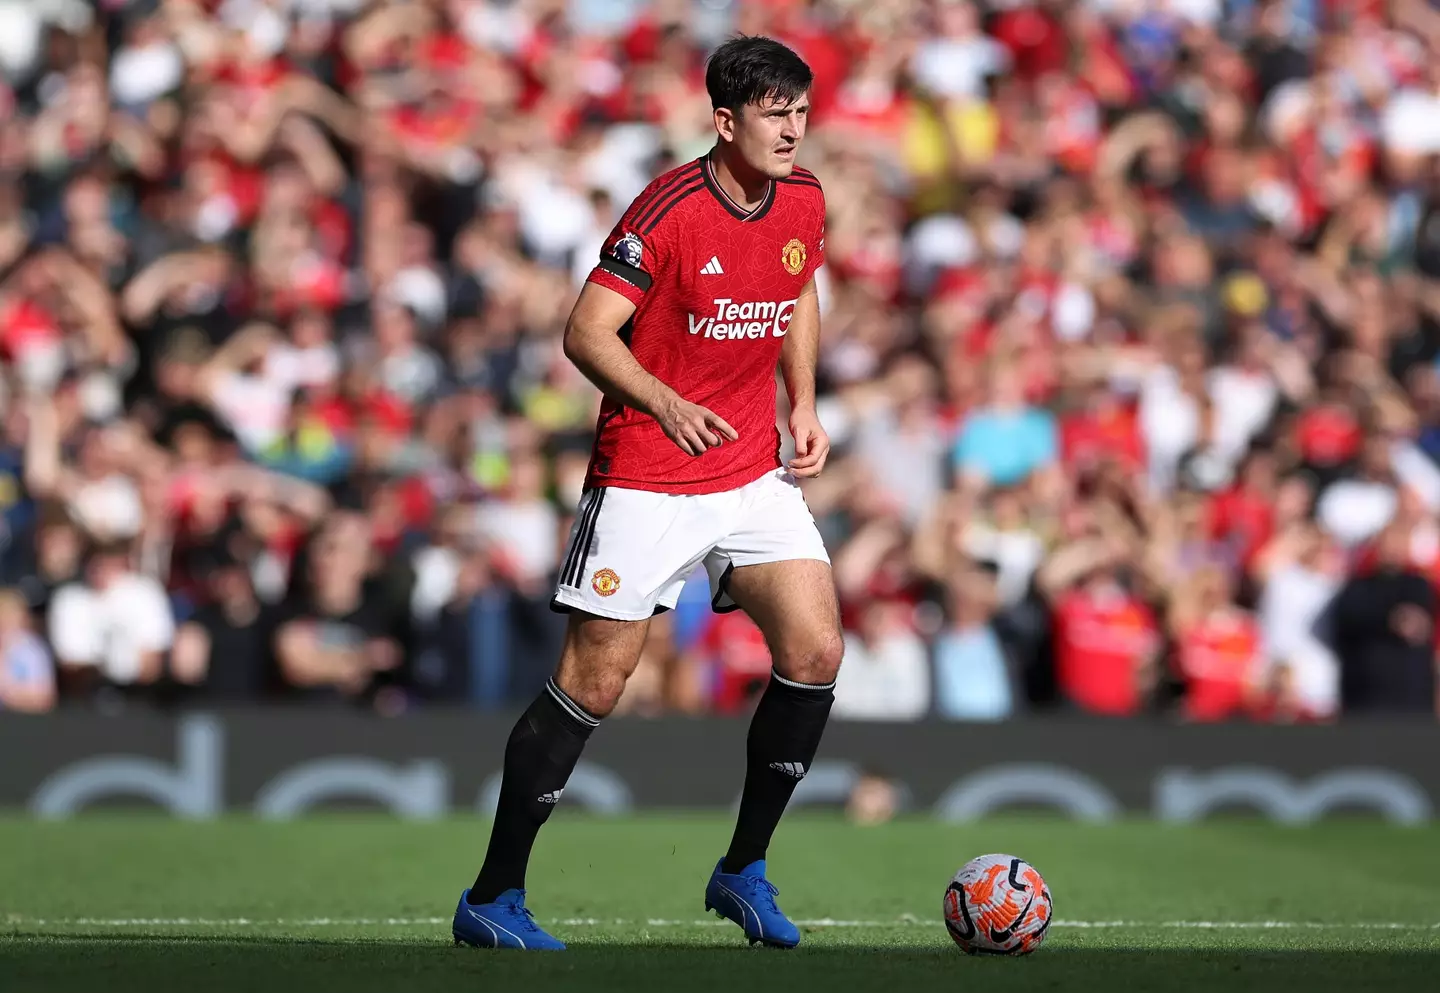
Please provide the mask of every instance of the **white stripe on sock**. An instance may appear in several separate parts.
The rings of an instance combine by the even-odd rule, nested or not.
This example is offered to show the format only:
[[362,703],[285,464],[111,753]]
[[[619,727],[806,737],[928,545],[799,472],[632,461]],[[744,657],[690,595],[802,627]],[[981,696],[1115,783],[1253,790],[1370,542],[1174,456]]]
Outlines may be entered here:
[[826,684],[808,684],[789,680],[782,676],[776,671],[772,669],[772,677],[781,684],[791,688],[809,691],[820,691],[833,690],[837,682],[833,681]]
[[598,727],[599,721],[587,713],[572,700],[552,680],[548,681],[545,687],[555,701],[573,717],[578,721],[592,728]]

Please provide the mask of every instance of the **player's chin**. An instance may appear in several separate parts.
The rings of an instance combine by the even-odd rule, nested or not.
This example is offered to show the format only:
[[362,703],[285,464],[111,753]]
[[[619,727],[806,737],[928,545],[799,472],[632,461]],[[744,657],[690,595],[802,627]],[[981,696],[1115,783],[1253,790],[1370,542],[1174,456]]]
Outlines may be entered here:
[[792,148],[785,152],[773,151],[768,158],[766,172],[770,179],[783,179],[788,177],[792,174],[795,167],[795,158],[798,148]]

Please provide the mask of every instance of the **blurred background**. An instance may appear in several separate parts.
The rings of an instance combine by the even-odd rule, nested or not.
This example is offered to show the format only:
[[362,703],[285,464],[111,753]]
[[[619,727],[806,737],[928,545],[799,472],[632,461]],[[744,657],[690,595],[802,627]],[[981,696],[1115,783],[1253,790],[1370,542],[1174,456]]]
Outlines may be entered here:
[[[1353,714],[1435,715],[1440,505],[1440,10],[1424,0],[750,0],[0,0],[0,710],[131,712],[270,703],[393,714],[446,706],[507,710],[528,702],[551,672],[565,623],[547,604],[585,471],[599,396],[561,354],[562,324],[610,226],[650,178],[712,145],[703,59],[730,32],[774,34],[814,67],[813,121],[800,160],[823,180],[829,202],[820,413],[836,452],[806,493],[834,559],[849,645],[834,707],[837,719],[997,721],[1041,713],[1309,724]],[[766,646],[744,615],[712,615],[702,572],[675,611],[658,617],[621,709],[638,715],[744,713],[769,674]]]

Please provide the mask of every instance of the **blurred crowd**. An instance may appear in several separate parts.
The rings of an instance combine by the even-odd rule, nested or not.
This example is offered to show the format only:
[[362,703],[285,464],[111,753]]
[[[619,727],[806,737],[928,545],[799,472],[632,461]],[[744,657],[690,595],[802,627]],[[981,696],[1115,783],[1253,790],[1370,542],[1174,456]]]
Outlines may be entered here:
[[[397,711],[439,703],[503,708],[530,698],[550,673],[564,626],[547,602],[587,462],[599,395],[562,356],[559,333],[613,220],[655,174],[706,151],[713,139],[703,57],[731,32],[773,34],[799,50],[817,74],[802,162],[823,180],[829,205],[820,412],[836,454],[806,493],[834,559],[848,634],[835,714],[841,718],[998,720],[1035,711],[1303,722],[1361,713],[1435,713],[1440,502],[1440,9],[1422,0],[228,0],[10,0],[0,8],[0,710],[304,701]],[[770,669],[764,641],[742,614],[711,615],[702,572],[675,611],[659,616],[621,708],[632,713],[735,713],[748,705]]]

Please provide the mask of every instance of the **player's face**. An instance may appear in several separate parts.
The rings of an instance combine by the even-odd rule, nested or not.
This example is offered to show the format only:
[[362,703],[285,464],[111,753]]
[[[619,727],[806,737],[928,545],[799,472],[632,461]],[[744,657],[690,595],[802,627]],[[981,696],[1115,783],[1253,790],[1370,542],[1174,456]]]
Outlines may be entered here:
[[745,105],[737,115],[723,108],[716,112],[716,125],[722,137],[728,140],[746,164],[756,171],[772,179],[785,178],[791,174],[799,146],[805,134],[809,107],[808,95],[804,95],[789,103],[770,99]]

